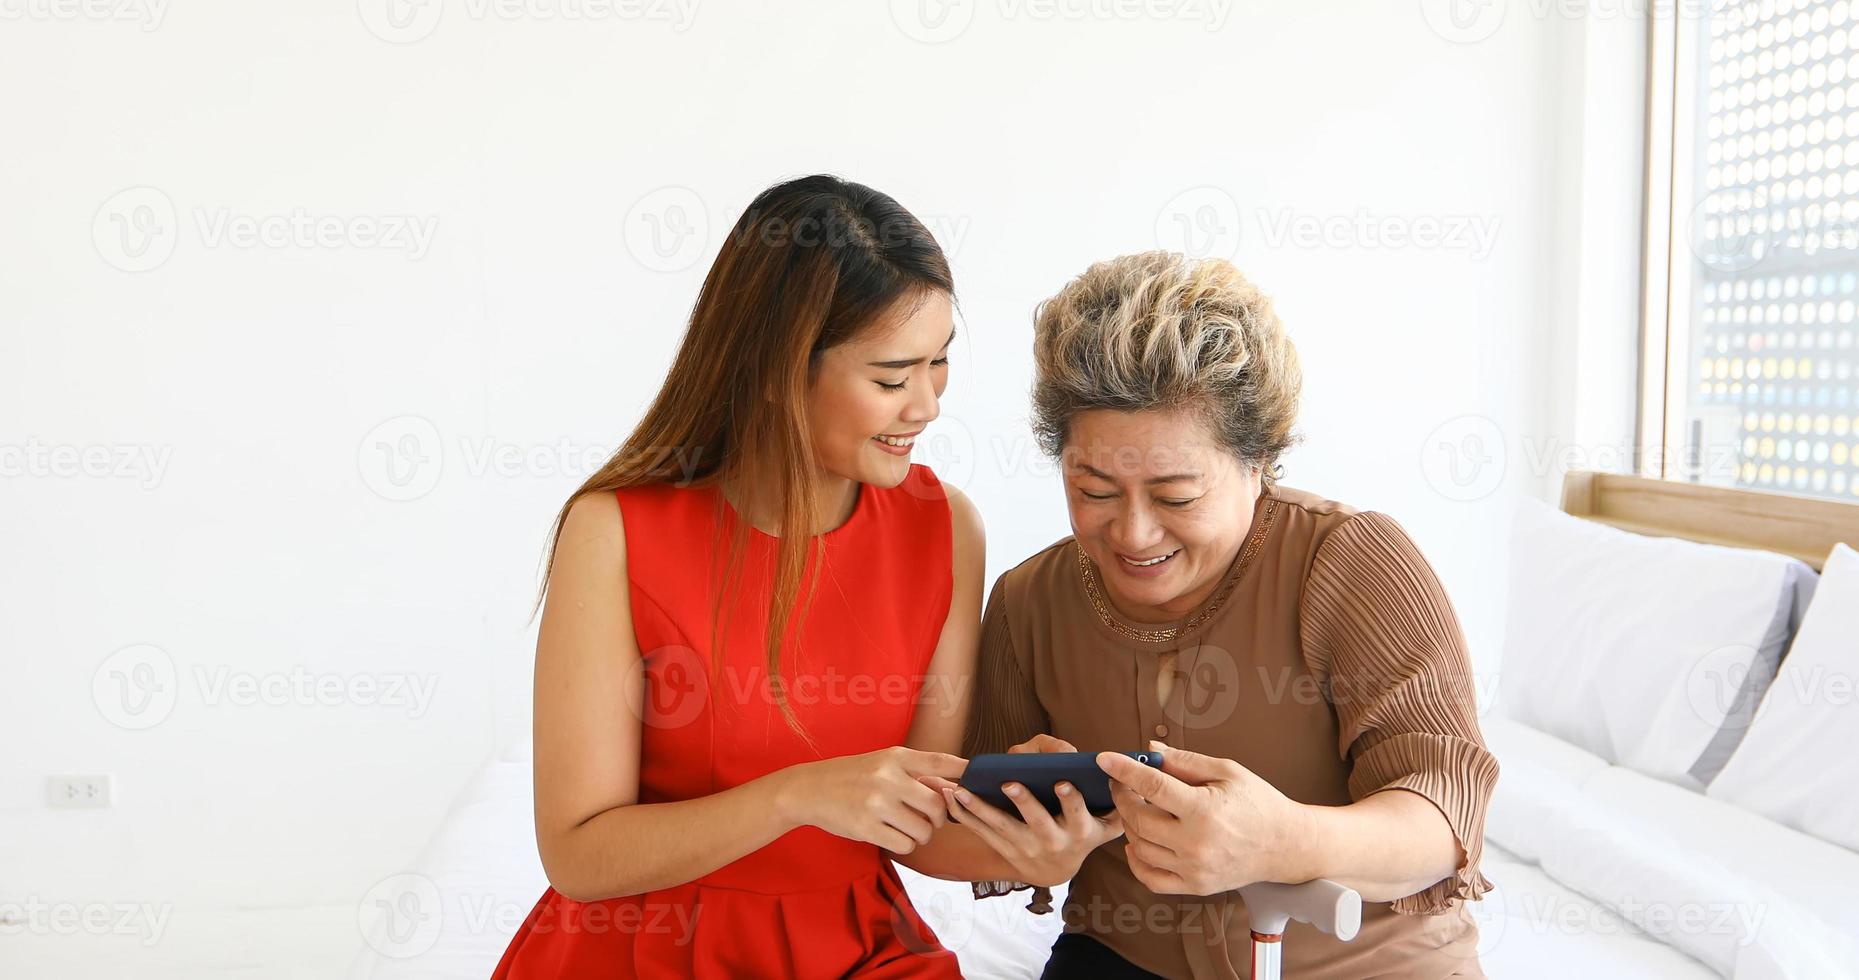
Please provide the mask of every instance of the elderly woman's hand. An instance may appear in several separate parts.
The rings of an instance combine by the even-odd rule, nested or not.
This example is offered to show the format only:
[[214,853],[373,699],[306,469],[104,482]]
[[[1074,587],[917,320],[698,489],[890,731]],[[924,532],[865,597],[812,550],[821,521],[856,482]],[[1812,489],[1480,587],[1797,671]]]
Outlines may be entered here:
[[1261,881],[1303,881],[1282,859],[1301,850],[1297,845],[1304,807],[1237,762],[1152,743],[1152,747],[1164,751],[1161,771],[1117,753],[1101,753],[1096,761],[1112,777],[1111,790],[1127,836],[1126,855],[1133,874],[1144,886],[1159,894],[1209,895]]
[[1069,753],[1078,751],[1072,743],[1048,734],[1037,734],[1023,742],[1010,747],[1006,751],[1010,753]]
[[[1019,881],[1046,888],[1070,881],[1091,851],[1123,834],[1122,819],[1114,812],[1101,818],[1090,814],[1075,787],[1061,781],[1056,787],[1063,813],[1056,820],[1034,796],[1018,783],[1006,783],[1002,788],[1013,800],[1023,820],[1003,811],[961,789],[944,790],[950,816],[978,836],[1013,867]],[[1042,733],[1007,750],[1012,753],[1078,751],[1069,742]]]

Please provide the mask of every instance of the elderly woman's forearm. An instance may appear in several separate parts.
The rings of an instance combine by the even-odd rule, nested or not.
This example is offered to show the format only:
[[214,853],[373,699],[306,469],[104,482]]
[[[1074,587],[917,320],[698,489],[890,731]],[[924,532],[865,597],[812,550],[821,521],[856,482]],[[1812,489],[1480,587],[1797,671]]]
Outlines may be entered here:
[[1286,856],[1286,880],[1299,882],[1324,877],[1355,889],[1366,902],[1387,902],[1417,893],[1454,873],[1463,861],[1463,853],[1444,814],[1423,795],[1396,789],[1374,793],[1355,803],[1336,807],[1306,805],[1303,809],[1304,820]]
[[954,822],[936,829],[929,843],[917,847],[909,854],[890,853],[893,860],[922,874],[945,880],[974,882],[978,881],[1013,880],[1018,873],[1010,864],[968,828]]

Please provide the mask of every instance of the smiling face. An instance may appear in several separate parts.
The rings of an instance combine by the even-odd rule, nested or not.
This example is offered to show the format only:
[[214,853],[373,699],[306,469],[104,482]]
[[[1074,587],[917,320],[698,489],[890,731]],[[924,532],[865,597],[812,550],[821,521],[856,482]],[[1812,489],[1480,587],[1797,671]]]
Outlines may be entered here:
[[912,442],[939,414],[939,399],[948,381],[948,349],[954,334],[951,300],[945,293],[933,292],[906,299],[898,310],[903,319],[865,331],[850,341],[823,351],[808,394],[816,456],[827,473],[887,489],[900,484],[908,473]]
[[1127,617],[1138,622],[1168,623],[1188,615],[1209,598],[1232,564],[1250,526],[1260,487],[1260,474],[1217,443],[1206,423],[1194,412],[1174,410],[1129,411],[1094,409],[1072,416],[1064,456],[1064,476],[1073,533],[1081,549],[1098,564],[1103,584],[1114,605]]

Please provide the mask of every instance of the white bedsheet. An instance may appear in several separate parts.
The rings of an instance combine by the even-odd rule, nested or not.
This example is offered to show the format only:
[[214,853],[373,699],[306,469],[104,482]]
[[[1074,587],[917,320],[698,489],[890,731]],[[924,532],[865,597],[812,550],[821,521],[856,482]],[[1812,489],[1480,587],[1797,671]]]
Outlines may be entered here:
[[1850,899],[1859,876],[1859,855],[1698,793],[1618,766],[1499,715],[1482,721],[1484,735],[1503,768],[1485,822],[1487,846],[1498,845],[1534,866],[1563,890],[1592,898],[1613,918],[1631,920],[1709,968],[1712,975],[1739,980],[1791,977],[1803,980],[1859,980],[1859,908]]
[[[460,796],[415,867],[383,884],[383,918],[365,931],[369,942],[350,973],[355,980],[481,980],[489,975],[514,932],[547,885],[534,847],[529,766],[525,762],[490,761]],[[1490,842],[1482,869],[1497,887],[1472,909],[1481,926],[1481,960],[1488,975],[1505,980],[1636,977],[1702,978],[1716,975],[1697,961],[1647,936]],[[1059,926],[1058,915],[1036,916],[1024,910],[1024,895],[973,902],[965,885],[928,879],[900,868],[923,915],[960,959],[966,975],[980,980],[1036,977]]]

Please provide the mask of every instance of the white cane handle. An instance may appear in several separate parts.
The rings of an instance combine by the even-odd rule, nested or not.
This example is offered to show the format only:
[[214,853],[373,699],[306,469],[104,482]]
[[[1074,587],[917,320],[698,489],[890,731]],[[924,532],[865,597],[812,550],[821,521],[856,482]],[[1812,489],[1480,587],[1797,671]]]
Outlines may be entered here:
[[1343,941],[1353,940],[1359,929],[1361,921],[1361,899],[1356,891],[1328,879],[1316,879],[1300,884],[1261,882],[1245,886],[1238,890],[1246,906],[1252,932],[1273,935],[1282,934],[1289,919],[1304,922]]

